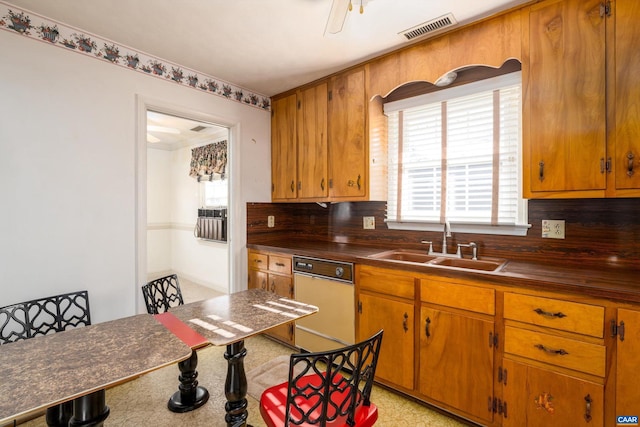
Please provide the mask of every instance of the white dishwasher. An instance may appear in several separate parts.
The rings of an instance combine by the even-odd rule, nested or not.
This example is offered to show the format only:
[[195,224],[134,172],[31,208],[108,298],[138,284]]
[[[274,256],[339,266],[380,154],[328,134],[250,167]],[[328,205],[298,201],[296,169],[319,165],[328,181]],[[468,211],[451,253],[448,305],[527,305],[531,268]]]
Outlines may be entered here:
[[302,302],[317,306],[320,310],[315,314],[296,321],[295,342],[296,347],[312,352],[331,350],[355,343],[355,311],[353,277],[353,263],[348,263],[307,257],[293,256],[293,262],[295,299]]

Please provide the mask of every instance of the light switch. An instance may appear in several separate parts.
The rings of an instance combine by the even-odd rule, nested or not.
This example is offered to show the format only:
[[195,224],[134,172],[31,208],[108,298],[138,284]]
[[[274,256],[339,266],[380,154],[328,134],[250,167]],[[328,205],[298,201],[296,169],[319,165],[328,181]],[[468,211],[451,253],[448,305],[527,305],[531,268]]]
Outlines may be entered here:
[[363,228],[366,229],[375,229],[375,217],[371,216],[366,216],[364,217],[363,218]]

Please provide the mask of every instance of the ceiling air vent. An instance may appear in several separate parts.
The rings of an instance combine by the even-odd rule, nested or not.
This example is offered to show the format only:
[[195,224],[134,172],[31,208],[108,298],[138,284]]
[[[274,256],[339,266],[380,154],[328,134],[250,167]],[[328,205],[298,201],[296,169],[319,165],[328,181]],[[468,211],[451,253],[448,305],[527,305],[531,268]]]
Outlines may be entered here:
[[454,17],[452,13],[447,14],[427,22],[418,25],[412,28],[403,31],[399,33],[404,36],[408,40],[412,40],[419,37],[432,33],[439,31],[457,24],[457,22]]
[[190,130],[195,132],[199,132],[205,129],[206,129],[206,127],[201,125],[199,125],[195,127],[190,129]]

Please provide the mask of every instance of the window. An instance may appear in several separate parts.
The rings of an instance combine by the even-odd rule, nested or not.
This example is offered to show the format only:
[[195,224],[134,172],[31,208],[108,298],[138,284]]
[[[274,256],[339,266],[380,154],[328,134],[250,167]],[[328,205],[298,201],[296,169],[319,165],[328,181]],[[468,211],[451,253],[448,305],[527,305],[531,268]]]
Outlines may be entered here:
[[457,231],[497,234],[526,234],[526,202],[520,197],[521,97],[521,73],[517,72],[386,104],[385,113],[388,117],[389,176],[388,189],[387,222],[390,228],[440,230],[442,222],[451,221]]
[[215,208],[227,207],[228,195],[227,180],[216,179],[212,181],[204,181],[200,182],[202,189],[202,207]]

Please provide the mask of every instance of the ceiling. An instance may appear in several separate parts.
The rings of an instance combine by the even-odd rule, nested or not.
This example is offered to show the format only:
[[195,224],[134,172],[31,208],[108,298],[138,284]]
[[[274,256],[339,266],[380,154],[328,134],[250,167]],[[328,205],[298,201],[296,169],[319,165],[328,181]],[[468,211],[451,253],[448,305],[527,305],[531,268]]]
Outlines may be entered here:
[[192,146],[201,145],[228,138],[228,129],[214,124],[189,119],[152,111],[147,111],[147,148],[166,150],[170,151]]
[[408,44],[406,38],[398,33],[449,13],[462,25],[528,1],[520,0],[363,0],[364,14],[359,14],[360,0],[353,0],[354,8],[347,15],[342,32],[325,35],[325,29],[333,0],[162,0],[106,0],[98,1],[76,0],[8,0],[11,4],[158,57],[264,95],[271,96]]

